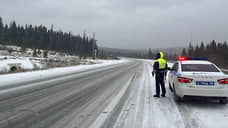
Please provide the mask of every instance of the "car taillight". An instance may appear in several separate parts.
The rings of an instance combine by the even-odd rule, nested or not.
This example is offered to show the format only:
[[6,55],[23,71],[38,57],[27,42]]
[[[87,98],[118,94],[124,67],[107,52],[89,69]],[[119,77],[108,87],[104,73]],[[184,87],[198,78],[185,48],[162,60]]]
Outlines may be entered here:
[[217,80],[219,84],[228,84],[228,78],[224,78],[226,79],[221,79]]
[[193,79],[182,77],[177,77],[179,82],[182,83],[190,83],[194,80]]

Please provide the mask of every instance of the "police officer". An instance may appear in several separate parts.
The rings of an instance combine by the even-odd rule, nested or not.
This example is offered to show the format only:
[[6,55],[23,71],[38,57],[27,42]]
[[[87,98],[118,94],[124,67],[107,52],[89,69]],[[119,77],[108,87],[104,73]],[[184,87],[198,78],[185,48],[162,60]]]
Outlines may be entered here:
[[154,97],[160,97],[160,85],[161,87],[162,92],[161,96],[164,97],[165,97],[166,92],[164,80],[166,75],[167,71],[168,68],[167,63],[165,59],[163,59],[164,55],[163,52],[158,52],[160,53],[157,53],[155,62],[154,62],[153,66],[153,70],[152,75],[154,76],[155,74],[156,84],[156,95],[155,93]]

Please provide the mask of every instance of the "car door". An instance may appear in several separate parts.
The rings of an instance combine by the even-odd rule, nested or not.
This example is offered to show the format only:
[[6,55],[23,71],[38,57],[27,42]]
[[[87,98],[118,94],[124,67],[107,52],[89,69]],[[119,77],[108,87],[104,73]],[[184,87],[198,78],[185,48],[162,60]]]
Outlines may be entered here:
[[170,78],[170,83],[173,87],[173,85],[176,81],[176,75],[178,71],[178,62],[176,62],[173,66],[171,71],[170,74],[169,78],[170,76],[169,80]]

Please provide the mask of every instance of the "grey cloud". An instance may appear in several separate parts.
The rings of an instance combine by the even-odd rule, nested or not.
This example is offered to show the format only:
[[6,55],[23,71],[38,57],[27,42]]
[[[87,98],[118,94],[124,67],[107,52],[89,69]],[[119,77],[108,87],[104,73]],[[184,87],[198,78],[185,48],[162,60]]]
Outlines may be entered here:
[[0,0],[0,16],[2,16],[5,22],[9,23],[9,21],[15,20],[21,24],[43,24],[50,27],[53,23],[56,29],[61,29],[64,31],[70,31],[76,34],[86,31],[90,36],[94,32],[96,32],[97,38],[100,45],[111,47],[136,49],[137,48],[160,47],[170,47],[183,46],[187,45],[190,40],[190,35],[192,35],[192,40],[196,43],[203,41],[207,42],[213,39],[220,41],[226,40],[228,32],[227,24],[228,18],[227,7],[228,1],[224,0],[146,0],[70,0],[41,0],[37,1],[27,0]]
[[106,6],[109,8],[119,10],[126,10],[130,9],[131,10],[143,8],[168,8],[176,6],[191,5],[196,5],[201,3],[203,1],[201,0],[113,0],[106,4]]

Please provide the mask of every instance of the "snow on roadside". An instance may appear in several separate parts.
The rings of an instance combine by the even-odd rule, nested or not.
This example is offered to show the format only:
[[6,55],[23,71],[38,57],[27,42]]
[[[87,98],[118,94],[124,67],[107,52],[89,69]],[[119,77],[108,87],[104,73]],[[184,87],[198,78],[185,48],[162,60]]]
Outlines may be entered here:
[[[50,77],[54,77],[62,75],[66,75],[72,73],[74,73],[91,69],[93,69],[101,67],[106,66],[123,63],[130,61],[126,59],[120,59],[122,60],[108,61],[103,61],[103,63],[102,64],[84,65],[75,66],[69,67],[53,68],[51,69],[38,71],[26,72],[14,74],[8,74],[0,75],[1,84],[2,86],[13,84],[20,82],[24,82],[29,81],[42,79]],[[4,82],[4,85],[3,84]]]
[[227,128],[228,126],[228,122],[227,124],[228,118],[228,109],[227,105],[222,105],[218,103],[209,103],[205,102],[203,103],[199,103],[195,102],[197,103],[193,103],[190,105],[186,105],[191,112],[198,117],[198,120],[202,121],[204,124],[206,128]]
[[35,64],[27,58],[19,58],[21,59],[17,58],[11,58],[7,59],[4,59],[0,60],[0,72],[9,72],[10,70],[10,66],[8,65],[13,64],[20,64],[21,68],[24,70],[30,70],[35,68],[34,66]]

